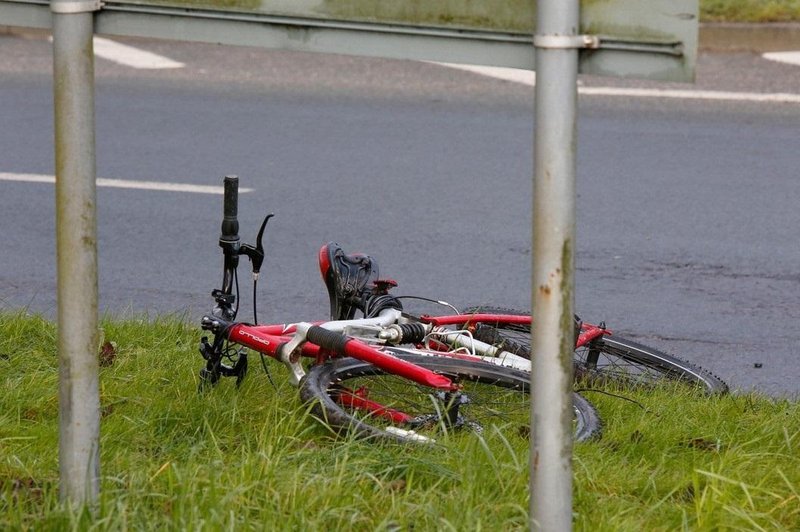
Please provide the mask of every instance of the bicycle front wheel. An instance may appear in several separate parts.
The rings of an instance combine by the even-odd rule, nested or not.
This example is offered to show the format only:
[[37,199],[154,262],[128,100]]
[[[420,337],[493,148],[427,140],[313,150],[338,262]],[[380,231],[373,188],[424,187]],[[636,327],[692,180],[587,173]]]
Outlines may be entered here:
[[[676,381],[698,386],[709,394],[724,393],[728,390],[727,384],[714,374],[692,363],[654,348],[614,335],[605,335],[584,346],[575,349],[573,361],[576,381],[625,386],[650,386],[659,382]],[[496,323],[490,324],[483,323],[475,328],[474,335],[476,339],[498,346],[505,350],[529,359],[531,355],[531,340],[529,325]],[[478,313],[520,315],[530,315],[530,312],[487,306],[468,308],[464,313]]]
[[728,392],[728,385],[715,375],[701,367],[674,356],[616,335],[600,337],[590,344],[575,350],[576,379],[607,381],[624,385],[651,385],[664,380],[679,381],[698,386],[711,395]]
[[[363,438],[408,442],[433,442],[444,433],[467,432],[483,432],[495,426],[510,438],[528,437],[530,425],[530,377],[528,373],[486,363],[436,356],[397,354],[399,358],[444,375],[461,385],[462,389],[456,393],[446,393],[385,372],[371,364],[353,359],[340,359],[312,367],[301,385],[301,398],[312,405],[313,413],[337,431],[347,431]],[[600,434],[601,424],[596,410],[584,397],[573,393],[574,421],[574,437],[576,441],[585,441]]]

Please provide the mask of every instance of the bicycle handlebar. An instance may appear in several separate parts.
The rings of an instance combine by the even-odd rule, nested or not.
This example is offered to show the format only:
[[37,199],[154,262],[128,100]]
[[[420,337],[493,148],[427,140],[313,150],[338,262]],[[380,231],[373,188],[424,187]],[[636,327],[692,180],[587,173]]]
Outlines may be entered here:
[[231,243],[232,244],[239,241],[238,231],[239,227],[238,218],[238,176],[230,175],[224,177],[224,192],[223,219],[221,227],[220,245]]
[[238,219],[238,176],[228,174],[224,179],[223,220],[221,226],[221,233],[218,244],[223,248],[224,260],[224,267],[223,280],[221,292],[226,295],[232,294],[235,271],[238,267],[240,248],[240,241],[238,233],[239,226]]

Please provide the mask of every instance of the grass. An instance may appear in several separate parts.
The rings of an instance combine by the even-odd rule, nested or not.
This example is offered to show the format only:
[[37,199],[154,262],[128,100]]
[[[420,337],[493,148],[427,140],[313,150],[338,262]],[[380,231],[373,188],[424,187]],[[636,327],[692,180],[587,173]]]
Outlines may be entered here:
[[731,22],[754,23],[785,22],[800,22],[800,0],[700,0],[700,22]]
[[[401,2],[373,2],[362,0],[328,0],[319,4],[320,13],[339,18],[370,18],[375,17],[412,22],[416,20],[432,24],[452,24],[470,26],[497,25],[501,28],[527,31],[529,23],[519,20],[522,13],[530,14],[531,4],[517,0],[506,0],[480,3],[457,0],[439,0],[435,2],[415,0],[405,0]],[[700,22],[755,23],[786,22],[800,22],[800,0],[699,0]],[[261,0],[149,0],[157,3],[199,5],[249,10],[260,10],[262,5]],[[310,11],[305,2],[300,9],[304,13]]]
[[[197,394],[197,329],[176,319],[155,323],[142,320],[104,321],[104,337],[117,346],[104,354],[101,372],[101,497],[94,515],[58,503],[57,422],[57,364],[55,326],[39,317],[0,313],[0,530],[205,530],[278,529],[433,530],[526,529],[528,501],[528,441],[518,432],[455,435],[437,448],[370,444],[335,437],[308,415],[279,365],[273,368],[274,389],[256,362],[239,391],[228,381],[202,396]],[[574,520],[576,530],[750,529],[797,529],[800,525],[800,408],[797,403],[754,395],[707,398],[690,391],[673,389],[625,395],[636,402],[587,391],[606,422],[602,440],[575,446]]]

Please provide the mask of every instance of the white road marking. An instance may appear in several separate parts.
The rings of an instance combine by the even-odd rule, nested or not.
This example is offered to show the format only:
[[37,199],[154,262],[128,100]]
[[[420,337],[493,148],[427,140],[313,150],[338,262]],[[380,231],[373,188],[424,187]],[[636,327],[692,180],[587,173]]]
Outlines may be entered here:
[[608,96],[641,97],[667,98],[731,101],[743,101],[767,103],[793,103],[800,104],[800,94],[782,93],[749,93],[697,90],[671,90],[624,88],[600,87],[578,87],[579,94]]
[[[138,181],[117,179],[97,178],[95,183],[99,187],[106,187],[145,190],[176,192],[184,192],[206,194],[217,194],[221,195],[225,192],[223,186],[196,185],[180,183],[176,183],[145,181]],[[55,177],[50,175],[34,174],[6,173],[0,172],[0,181],[8,181],[55,184]],[[240,187],[238,192],[242,193],[251,192],[253,189]]]
[[442,63],[434,63],[442,66],[471,72],[507,81],[510,81],[531,86],[535,86],[535,71],[505,67],[490,67],[464,64]]
[[765,59],[775,61],[787,63],[796,65],[800,65],[800,51],[787,51],[783,52],[773,52],[761,54]]
[[[119,43],[110,39],[94,36],[93,43],[95,56],[126,66],[138,69],[170,69],[183,68],[185,64],[157,54]],[[52,37],[48,38],[52,43]]]
[[[731,101],[743,101],[773,103],[800,103],[800,94],[786,93],[755,93],[700,90],[648,89],[609,87],[594,87],[578,86],[578,94],[606,96],[668,98]],[[446,67],[467,71],[481,75],[531,86],[535,86],[535,72],[520,69],[444,63],[436,63]],[[800,61],[800,53],[798,53],[798,61]]]
[[104,59],[126,66],[138,69],[168,69],[181,68],[185,66],[183,63],[178,62],[166,57],[107,39],[99,37],[94,37],[94,49],[95,55]]

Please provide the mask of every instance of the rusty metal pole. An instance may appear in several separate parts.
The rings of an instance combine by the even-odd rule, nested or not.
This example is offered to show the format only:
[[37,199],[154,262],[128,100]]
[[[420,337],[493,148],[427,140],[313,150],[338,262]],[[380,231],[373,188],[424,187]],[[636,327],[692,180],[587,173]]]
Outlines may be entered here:
[[572,362],[574,347],[573,309],[574,303],[575,204],[577,98],[579,0],[537,0],[537,31],[534,37],[536,74],[535,104],[532,297],[535,320],[532,326],[533,349],[532,388],[533,445],[531,452],[531,488],[530,511],[532,530],[567,531],[572,529]]
[[59,459],[61,500],[77,505],[90,504],[96,501],[99,494],[99,424],[98,309],[94,92],[93,12],[100,7],[99,2],[77,0],[52,0],[53,34],[56,185],[57,293],[59,373]]

